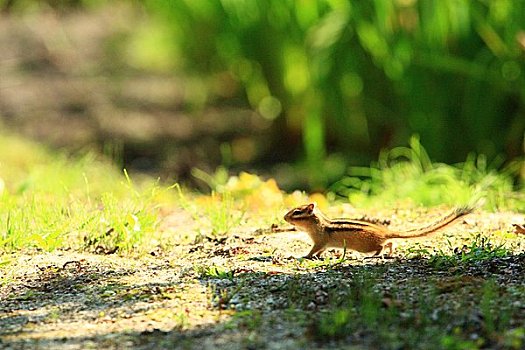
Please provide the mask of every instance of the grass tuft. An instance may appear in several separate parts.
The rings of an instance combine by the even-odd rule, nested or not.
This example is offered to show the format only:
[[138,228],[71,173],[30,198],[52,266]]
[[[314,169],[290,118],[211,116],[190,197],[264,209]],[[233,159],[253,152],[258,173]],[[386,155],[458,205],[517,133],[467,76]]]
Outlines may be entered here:
[[8,151],[0,154],[0,176],[3,184],[0,196],[0,251],[7,252],[25,248],[49,251],[66,248],[91,250],[104,253],[115,252],[129,252],[140,247],[143,238],[154,232],[157,222],[157,216],[159,185],[152,181],[140,185],[134,184],[126,173],[123,174],[109,162],[90,153],[77,156],[69,156],[63,153],[56,154],[31,142],[11,136],[0,135],[0,145],[12,149],[17,146],[17,156],[13,157]]
[[489,237],[483,236],[480,234],[476,234],[473,238],[469,246],[465,245],[462,247],[453,249],[454,254],[451,255],[443,250],[438,250],[438,253],[430,256],[429,263],[436,268],[440,268],[464,265],[475,264],[479,262],[489,261],[495,258],[504,257],[510,255],[511,251],[506,248],[504,244],[494,244]]
[[514,186],[514,179],[518,174],[523,162],[517,161],[511,163],[502,170],[498,172],[495,165],[489,165],[485,156],[481,155],[471,155],[463,164],[449,165],[431,162],[428,155],[420,143],[418,136],[413,136],[410,141],[410,147],[398,147],[391,150],[382,152],[377,163],[369,168],[357,167],[349,169],[349,175],[332,186],[332,190],[340,195],[348,198],[350,202],[358,206],[391,205],[395,204],[401,200],[409,200],[418,205],[433,206],[444,204],[451,206],[474,204],[483,202],[485,208],[490,210],[509,209],[525,212],[525,198],[523,192],[516,192]]

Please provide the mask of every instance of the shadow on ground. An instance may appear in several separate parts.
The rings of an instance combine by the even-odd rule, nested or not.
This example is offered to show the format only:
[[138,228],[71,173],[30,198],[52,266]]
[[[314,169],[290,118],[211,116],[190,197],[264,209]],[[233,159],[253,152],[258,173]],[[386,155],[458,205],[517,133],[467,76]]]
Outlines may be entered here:
[[[128,266],[91,260],[90,256],[54,264],[39,265],[32,273],[26,273],[2,288],[0,304],[0,347],[8,349],[39,348],[131,348],[146,349],[169,348],[303,348],[307,346],[334,348],[350,345],[366,348],[418,348],[441,347],[447,344],[487,348],[518,348],[524,344],[525,304],[522,299],[525,292],[525,253],[515,255],[486,256],[478,259],[465,259],[463,255],[431,259],[343,261],[337,260],[299,263],[285,258],[260,263],[262,269],[238,267],[230,270],[198,271],[161,262],[137,263]],[[283,265],[292,266],[288,273],[279,268]]]

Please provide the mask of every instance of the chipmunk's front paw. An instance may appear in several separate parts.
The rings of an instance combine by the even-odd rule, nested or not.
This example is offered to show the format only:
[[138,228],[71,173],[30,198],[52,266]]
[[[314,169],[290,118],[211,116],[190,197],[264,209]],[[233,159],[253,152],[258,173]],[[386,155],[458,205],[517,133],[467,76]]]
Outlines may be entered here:
[[321,257],[317,255],[310,256],[306,255],[308,256],[305,256],[298,259],[305,260],[305,259],[308,260],[321,260]]

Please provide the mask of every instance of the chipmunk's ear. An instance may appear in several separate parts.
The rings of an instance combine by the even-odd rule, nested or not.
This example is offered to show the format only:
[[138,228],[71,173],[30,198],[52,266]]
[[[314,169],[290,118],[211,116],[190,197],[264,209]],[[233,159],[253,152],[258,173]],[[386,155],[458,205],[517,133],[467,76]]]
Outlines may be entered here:
[[314,203],[310,203],[309,205],[308,203],[307,210],[310,213],[312,213],[315,208],[316,204]]

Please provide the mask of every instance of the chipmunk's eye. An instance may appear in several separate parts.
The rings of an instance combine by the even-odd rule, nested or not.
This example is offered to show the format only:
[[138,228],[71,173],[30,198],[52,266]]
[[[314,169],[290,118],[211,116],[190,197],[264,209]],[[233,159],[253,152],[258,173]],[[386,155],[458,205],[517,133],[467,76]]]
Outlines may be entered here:
[[301,215],[302,213],[303,212],[299,209],[297,209],[291,214],[295,216],[296,215]]

